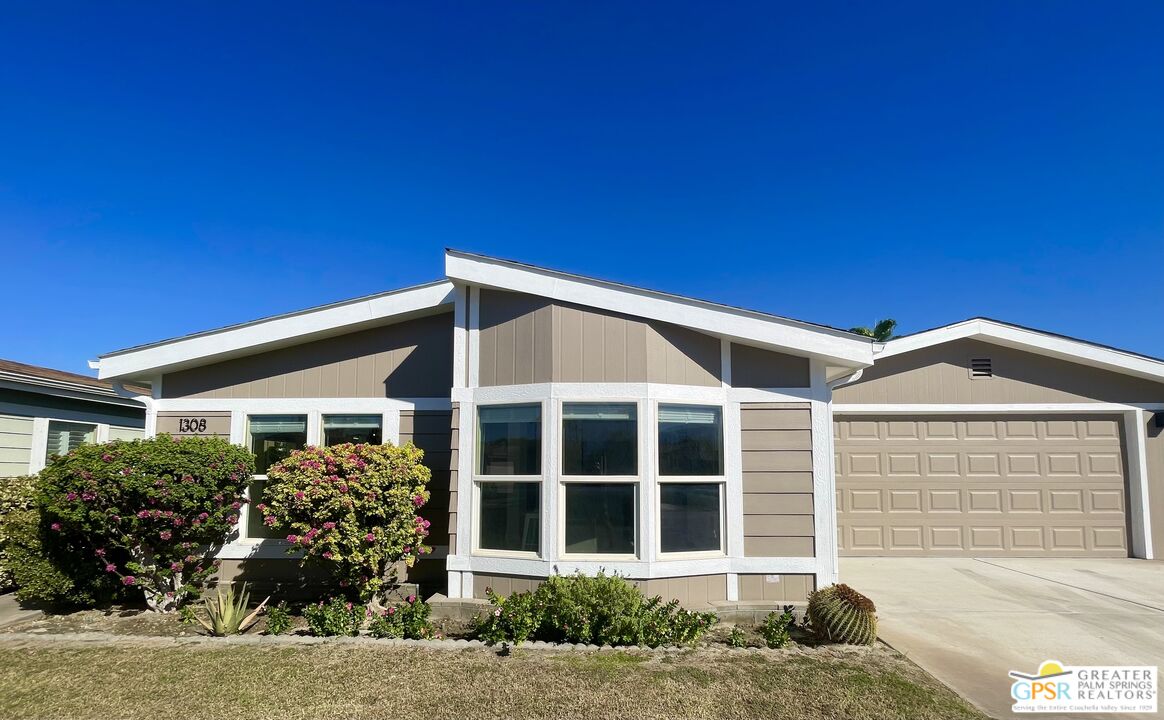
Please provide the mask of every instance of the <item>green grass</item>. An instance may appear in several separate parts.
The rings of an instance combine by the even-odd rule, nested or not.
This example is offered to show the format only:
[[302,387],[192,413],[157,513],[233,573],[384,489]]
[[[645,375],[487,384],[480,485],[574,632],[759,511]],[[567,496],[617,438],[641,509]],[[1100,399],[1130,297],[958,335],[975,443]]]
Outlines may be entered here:
[[195,717],[293,720],[297,718],[578,718],[851,718],[859,720],[915,718],[984,718],[977,711],[903,658],[883,648],[863,653],[760,654],[705,650],[663,655],[633,652],[553,653],[517,649],[507,658],[479,648],[456,651],[368,645],[268,646],[54,646],[35,644],[0,648],[0,718],[124,718]]

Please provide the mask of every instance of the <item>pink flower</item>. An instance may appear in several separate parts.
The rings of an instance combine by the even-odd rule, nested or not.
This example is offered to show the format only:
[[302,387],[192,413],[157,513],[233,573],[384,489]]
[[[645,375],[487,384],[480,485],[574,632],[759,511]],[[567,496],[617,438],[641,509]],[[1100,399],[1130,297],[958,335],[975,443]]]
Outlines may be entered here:
[[334,555],[329,551],[324,551],[321,556],[327,559],[331,559]]
[[97,498],[96,493],[91,492],[87,491],[81,494],[81,499],[84,501],[91,501]]
[[112,573],[116,571],[116,566],[112,563],[106,563],[105,568],[106,572]]
[[102,455],[102,460],[106,462],[109,462],[113,460],[113,456],[108,453],[106,453]]
[[426,502],[422,495],[417,495],[413,499],[414,504],[417,508],[421,506]]
[[122,581],[124,585],[130,586],[135,584],[136,580],[134,576],[131,575],[123,577]]
[[66,495],[66,500],[71,501],[75,500],[77,498],[77,494],[74,492],[68,492]]
[[499,608],[494,611],[495,618],[496,617],[500,617],[501,613],[501,609]]
[[268,515],[264,517],[264,524],[268,526],[274,526],[276,519],[274,516]]
[[405,546],[403,549],[403,553],[407,554],[411,552],[411,546]]
[[323,528],[326,530],[330,530],[334,529],[336,525],[334,522],[328,521],[323,524]]
[[407,602],[411,604],[416,602],[416,598],[417,599],[415,595],[409,595],[407,598]]
[[61,527],[60,523],[55,522],[50,525],[50,528],[54,531],[60,531]]
[[240,517],[236,514],[233,514],[227,517],[227,523],[232,525],[237,523]]
[[376,539],[373,533],[367,533],[364,538],[366,542],[372,542]]
[[172,536],[172,532],[168,530],[164,530],[159,533],[159,537],[163,540],[170,540]]
[[175,561],[170,564],[170,568],[172,572],[177,572],[181,570],[182,566],[181,564]]
[[305,499],[305,495],[303,491],[297,491],[295,494],[295,498],[298,500],[302,500]]
[[199,514],[198,518],[202,520],[206,520],[209,516],[207,512],[203,512]]
[[236,510],[241,508],[241,503],[237,501],[236,501],[231,504],[231,508]]
[[393,606],[388,608],[386,612],[387,612],[388,615],[392,615],[396,613],[396,608]]
[[97,548],[94,553],[99,557],[104,557],[106,553],[105,549],[101,548]]
[[347,493],[348,491],[348,486],[345,484],[341,484],[339,487],[339,491],[342,493]]
[[293,543],[297,543],[299,539],[297,535],[292,534],[287,536],[286,540],[289,542]]
[[346,602],[345,606],[348,611],[352,611],[353,604],[350,602]]
[[137,513],[137,517],[140,519],[144,519],[149,517],[150,513],[146,510],[142,510]]

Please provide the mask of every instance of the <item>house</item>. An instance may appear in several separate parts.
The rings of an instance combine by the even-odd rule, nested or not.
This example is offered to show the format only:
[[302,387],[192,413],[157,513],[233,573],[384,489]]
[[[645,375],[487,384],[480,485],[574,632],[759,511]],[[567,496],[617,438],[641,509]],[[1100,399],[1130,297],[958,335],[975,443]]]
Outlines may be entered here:
[[[97,361],[102,380],[145,385],[146,434],[217,435],[248,446],[259,456],[251,503],[261,496],[265,468],[297,446],[348,441],[416,442],[433,472],[433,497],[426,509],[436,552],[416,567],[411,578],[455,598],[481,598],[487,586],[508,594],[555,573],[614,571],[688,605],[797,602],[815,587],[837,581],[839,555],[1013,555],[1154,557],[1153,547],[1164,547],[1164,361],[981,318],[880,344],[850,333],[815,324],[452,250],[445,254],[445,280],[111,353]],[[287,564],[284,544],[251,515],[241,519],[237,537],[221,551],[226,577]]]
[[[145,406],[138,401],[116,394],[111,382],[87,376],[0,359],[0,478],[14,477],[39,472],[50,455],[66,453],[83,442],[104,442],[109,440],[141,438],[145,425]],[[143,390],[135,387],[136,395]]]

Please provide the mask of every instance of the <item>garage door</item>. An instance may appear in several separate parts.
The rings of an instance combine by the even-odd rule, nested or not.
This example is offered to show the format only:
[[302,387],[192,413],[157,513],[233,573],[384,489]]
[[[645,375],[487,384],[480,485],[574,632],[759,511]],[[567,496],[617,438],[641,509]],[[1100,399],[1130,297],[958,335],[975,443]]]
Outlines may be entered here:
[[1030,556],[1127,556],[1125,473],[1119,419],[1110,415],[1042,416],[839,416],[836,431],[839,547],[841,554],[853,556],[903,555]]

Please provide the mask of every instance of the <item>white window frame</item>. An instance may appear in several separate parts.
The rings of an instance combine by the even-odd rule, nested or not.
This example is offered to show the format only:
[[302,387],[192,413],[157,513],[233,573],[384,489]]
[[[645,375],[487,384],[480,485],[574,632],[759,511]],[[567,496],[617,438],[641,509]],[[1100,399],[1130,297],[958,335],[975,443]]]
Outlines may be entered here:
[[142,438],[146,437],[146,432],[144,428],[136,428],[129,426],[98,422],[83,419],[55,417],[33,417],[28,473],[33,474],[38,473],[46,467],[48,456],[48,431],[50,422],[60,422],[96,426],[93,443],[98,444],[108,442],[110,429],[116,428],[142,431]]
[[[652,431],[655,442],[655,472],[653,480],[653,502],[657,510],[657,518],[654,541],[658,557],[663,560],[709,559],[727,557],[727,528],[726,515],[728,468],[727,418],[728,410],[726,403],[703,403],[660,400],[654,403],[654,420]],[[659,470],[659,454],[661,450],[659,436],[659,406],[683,406],[715,408],[720,411],[721,471],[720,475],[692,476],[663,476]],[[662,548],[662,518],[661,487],[665,484],[695,484],[718,485],[719,493],[719,509],[720,549],[710,550],[675,552],[665,552]]]
[[[472,522],[471,555],[483,557],[526,559],[538,560],[545,556],[546,543],[544,518],[545,514],[547,476],[547,442],[548,420],[547,403],[539,401],[485,403],[472,407],[472,453],[471,462],[472,484]],[[480,432],[480,410],[495,407],[538,407],[541,435],[539,446],[539,464],[541,475],[486,475],[481,473],[482,447]],[[480,541],[481,525],[481,485],[488,483],[537,483],[539,492],[538,505],[539,549],[535,552],[507,550],[481,547]]]

